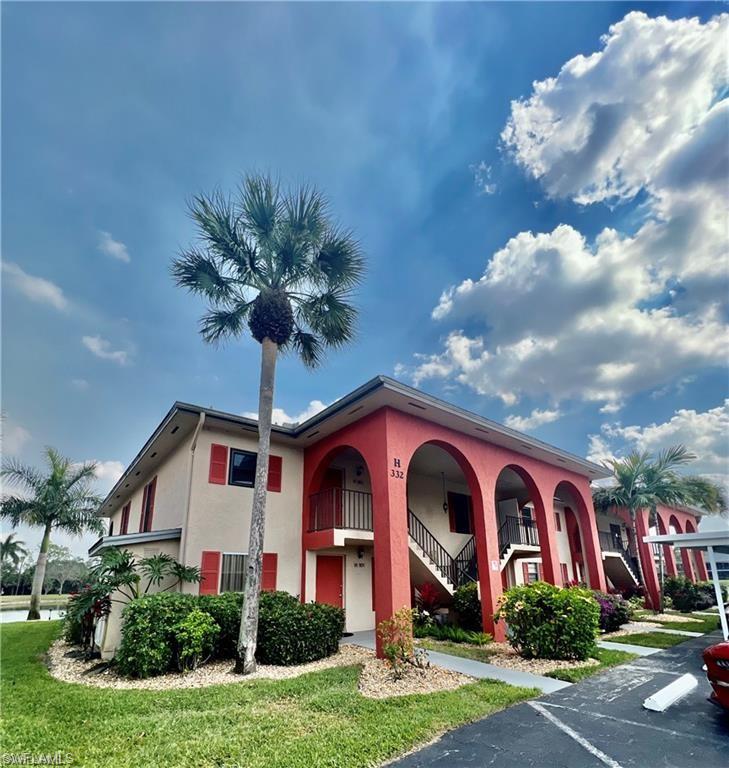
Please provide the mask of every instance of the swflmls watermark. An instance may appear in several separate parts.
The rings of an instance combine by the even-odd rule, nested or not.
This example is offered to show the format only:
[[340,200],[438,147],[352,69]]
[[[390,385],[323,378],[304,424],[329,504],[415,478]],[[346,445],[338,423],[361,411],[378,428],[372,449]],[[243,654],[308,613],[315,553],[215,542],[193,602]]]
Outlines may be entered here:
[[2,765],[67,765],[73,763],[73,757],[70,753],[58,751],[53,753],[33,753],[29,752],[17,753],[2,753],[0,757]]

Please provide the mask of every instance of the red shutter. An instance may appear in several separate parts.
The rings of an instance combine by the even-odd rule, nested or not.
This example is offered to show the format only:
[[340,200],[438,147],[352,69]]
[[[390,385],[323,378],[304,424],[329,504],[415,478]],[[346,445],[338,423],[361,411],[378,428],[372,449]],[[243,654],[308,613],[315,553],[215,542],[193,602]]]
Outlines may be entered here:
[[268,477],[267,490],[273,492],[280,492],[282,487],[282,457],[269,454]]
[[371,596],[372,610],[375,611],[375,560],[374,555],[371,560]]
[[561,524],[560,517],[559,513],[555,513],[555,518],[556,528],[557,532],[561,532]]
[[131,502],[129,502],[123,507],[122,511],[120,527],[120,534],[122,535],[128,533],[129,518]]
[[454,512],[453,495],[449,492],[447,495],[447,501],[449,518],[450,532],[456,532],[455,517]]
[[201,568],[202,579],[199,585],[199,594],[218,594],[219,576],[220,572],[221,554],[219,551],[202,551]]
[[561,573],[562,574],[563,586],[567,584],[569,580],[568,570],[568,566],[564,563],[560,563]]
[[139,532],[144,532],[144,522],[147,497],[149,489],[149,485],[145,485],[143,492],[143,496],[140,517],[139,528]]
[[262,574],[262,580],[261,587],[262,591],[276,591],[277,571],[277,553],[263,553]]
[[228,450],[227,446],[218,444],[211,444],[209,474],[209,483],[220,484],[226,484],[227,478],[227,468]]
[[524,562],[525,563],[522,563],[523,574],[523,578],[524,584],[528,584],[530,583],[529,576],[529,571],[528,564]]
[[542,581],[544,580],[543,575],[543,567],[541,563],[538,563],[537,566],[538,581]]

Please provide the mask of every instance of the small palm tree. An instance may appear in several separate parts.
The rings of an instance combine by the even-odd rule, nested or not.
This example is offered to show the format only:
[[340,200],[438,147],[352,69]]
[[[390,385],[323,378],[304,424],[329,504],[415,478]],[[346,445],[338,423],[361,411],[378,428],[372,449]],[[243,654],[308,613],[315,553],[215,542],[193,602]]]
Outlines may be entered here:
[[17,568],[22,559],[28,555],[28,551],[24,542],[16,539],[16,533],[10,533],[0,544],[0,562],[4,563],[7,560],[11,562],[13,567]]
[[52,530],[59,530],[72,535],[80,535],[88,531],[103,534],[103,523],[96,514],[102,499],[91,491],[91,484],[96,476],[96,464],[91,461],[77,466],[50,447],[44,451],[49,471],[45,473],[11,459],[3,463],[0,475],[11,485],[18,486],[24,493],[4,497],[0,503],[0,516],[9,519],[14,528],[21,524],[43,528],[43,534],[33,579],[28,620],[40,619],[40,600],[44,581]]
[[[657,509],[658,505],[698,507],[711,514],[724,514],[727,509],[727,499],[722,488],[704,477],[683,475],[677,470],[697,459],[685,446],[678,445],[661,452],[655,458],[647,452],[631,452],[626,458],[609,460],[605,464],[612,472],[616,480],[613,485],[593,489],[593,504],[598,511],[606,511],[612,508],[624,508],[628,510],[634,532],[638,512],[646,508],[649,512],[649,525],[658,527]],[[640,560],[636,558],[641,582],[646,583]]]
[[209,309],[200,322],[202,339],[210,343],[241,336],[247,329],[262,348],[258,418],[259,443],[252,507],[247,574],[236,670],[244,674],[254,671],[265,520],[266,492],[276,363],[279,352],[295,352],[307,367],[319,366],[326,348],[338,348],[352,341],[357,313],[351,302],[353,291],[364,276],[364,258],[352,233],[335,225],[330,218],[327,203],[321,193],[306,185],[285,193],[271,177],[254,174],[245,177],[234,201],[219,194],[195,196],[189,207],[200,236],[200,245],[189,248],[172,261],[172,274],[177,284],[209,301]]

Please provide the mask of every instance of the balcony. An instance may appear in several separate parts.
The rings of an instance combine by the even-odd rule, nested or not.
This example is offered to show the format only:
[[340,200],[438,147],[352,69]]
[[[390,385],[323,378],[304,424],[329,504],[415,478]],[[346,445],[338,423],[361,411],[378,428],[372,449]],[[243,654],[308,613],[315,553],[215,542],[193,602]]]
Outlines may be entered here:
[[507,516],[498,531],[498,538],[500,554],[502,557],[510,547],[517,546],[524,546],[539,547],[539,538],[536,523],[527,519],[513,516]]
[[372,510],[372,498],[370,493],[361,491],[338,488],[329,488],[309,496],[309,532],[313,532],[334,529],[347,529],[367,531],[373,531]]
[[621,537],[610,532],[598,531],[598,536],[601,550],[604,552],[616,552],[622,554],[626,552],[627,548]]

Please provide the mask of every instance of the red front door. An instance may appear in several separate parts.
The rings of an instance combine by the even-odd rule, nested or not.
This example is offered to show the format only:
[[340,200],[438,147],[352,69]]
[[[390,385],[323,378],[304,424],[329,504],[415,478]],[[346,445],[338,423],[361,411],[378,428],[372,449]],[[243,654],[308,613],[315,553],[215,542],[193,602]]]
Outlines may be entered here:
[[339,607],[343,607],[343,564],[341,556],[318,555],[316,569],[316,602],[325,603]]

